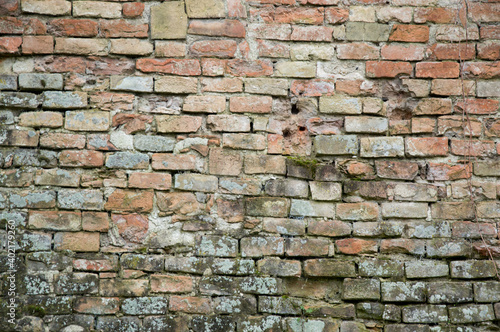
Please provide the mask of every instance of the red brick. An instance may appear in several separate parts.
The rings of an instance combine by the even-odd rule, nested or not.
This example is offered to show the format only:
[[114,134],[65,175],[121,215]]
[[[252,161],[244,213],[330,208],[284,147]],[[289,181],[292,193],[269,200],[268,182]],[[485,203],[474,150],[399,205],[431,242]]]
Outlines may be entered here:
[[75,312],[84,314],[105,315],[114,314],[118,312],[120,307],[120,299],[115,297],[79,297],[75,299],[73,307]]
[[131,173],[129,179],[129,187],[132,188],[149,189],[166,190],[170,188],[172,183],[171,175],[163,173]]
[[500,60],[500,42],[496,41],[485,41],[487,42],[480,43],[477,45],[478,53],[478,58],[486,60]]
[[[244,5],[242,4],[242,0],[228,0],[227,3],[228,17],[233,18],[246,18],[247,16],[246,9]],[[294,1],[296,0],[291,0]]]
[[237,59],[227,61],[227,65],[226,69],[228,74],[235,76],[244,77],[249,77],[268,76],[272,75],[273,71],[273,63],[269,60],[260,60],[248,61]]
[[329,253],[331,243],[329,239],[313,238],[290,238],[286,239],[285,246],[286,256],[327,256]]
[[125,37],[129,37],[144,38],[148,37],[148,31],[149,27],[148,24],[134,24],[122,19],[117,20],[99,20],[100,35],[107,38]]
[[98,108],[105,111],[121,110],[122,111],[129,111],[133,109],[133,104],[135,97],[133,94],[120,93],[102,92],[97,92],[94,94],[90,95],[90,102],[91,106]]
[[407,137],[406,140],[406,151],[407,155],[412,156],[416,156],[420,157],[427,156],[446,156],[448,153],[448,138],[444,137]]
[[500,61],[495,62],[466,62],[463,67],[463,71],[467,78],[474,78],[487,79],[496,78],[500,77]]
[[323,23],[324,15],[324,8],[306,7],[265,7],[263,8],[254,8],[250,9],[250,15],[253,21],[263,21],[266,23],[276,23],[311,24],[320,25]]
[[376,94],[380,87],[371,81],[359,80],[337,79],[336,84],[336,91],[346,93],[346,94],[355,96],[362,95],[372,95]]
[[115,256],[105,256],[104,258],[98,259],[73,259],[73,267],[75,270],[92,271],[96,272],[113,271],[117,270],[118,268],[117,264],[118,260]]
[[458,16],[458,10],[452,8],[430,7],[416,7],[414,13],[414,21],[417,23],[424,23],[428,22],[441,24],[445,24],[447,23],[452,24],[456,22]]
[[387,44],[382,46],[381,51],[382,59],[389,60],[417,61],[423,60],[425,53],[425,48],[423,45],[413,44]]
[[13,15],[18,14],[19,6],[19,0],[0,0],[0,15]]
[[454,110],[456,112],[463,113],[464,111],[469,114],[480,115],[488,114],[492,114],[497,112],[500,106],[500,102],[498,100],[484,99],[466,99],[464,100],[457,100]]
[[117,113],[112,120],[112,126],[115,127],[122,126],[119,128],[127,134],[131,134],[137,132],[146,130],[147,125],[153,123],[153,116],[149,115],[137,114]]
[[421,78],[458,78],[460,71],[460,65],[455,62],[421,62],[416,64],[416,77]]
[[495,155],[496,151],[495,142],[491,141],[463,140],[455,139],[451,139],[451,153],[455,155],[463,156],[482,157],[486,157]]
[[145,7],[145,3],[134,2],[130,2],[132,3],[124,3],[122,7],[123,16],[127,18],[131,18],[141,16],[143,12]]
[[151,291],[155,293],[187,293],[193,291],[193,280],[190,276],[170,275],[151,275]]
[[480,29],[480,35],[481,39],[500,39],[500,26],[488,25],[486,26],[481,26]]
[[429,59],[444,60],[469,60],[474,59],[476,54],[475,45],[471,43],[465,44],[466,43],[454,44],[444,44],[438,43],[431,46],[427,51],[430,52]]
[[366,43],[349,43],[345,44],[339,44],[337,47],[337,57],[340,59],[346,59],[367,60],[374,60],[379,58],[379,52],[380,54],[379,48],[370,44]]
[[192,44],[189,49],[191,55],[195,57],[216,57],[223,58],[234,57],[237,49],[237,45],[235,41],[229,40],[203,40],[201,41],[197,41]]
[[84,58],[76,57],[58,56],[60,57],[52,56],[47,56],[35,62],[35,70],[40,71],[46,71],[54,73],[59,73],[68,72],[81,74],[85,73],[87,66],[88,61]]
[[89,74],[100,75],[124,75],[131,74],[135,72],[134,61],[133,59],[119,58],[109,58],[89,56],[88,59],[89,60],[87,70]]
[[378,245],[377,241],[371,240],[366,240],[360,239],[350,238],[348,239],[344,239],[335,241],[336,246],[340,253],[345,254],[351,255],[368,254],[373,254],[378,252]]
[[26,24],[25,22],[24,33],[26,35],[43,35],[47,33],[47,28],[44,22],[43,22],[36,18],[31,18]]
[[201,74],[201,69],[200,65],[199,60],[189,59],[167,59],[163,60],[153,59],[138,59],[136,63],[137,69],[143,72],[153,72],[177,75],[186,76],[197,76]]
[[23,34],[24,28],[24,23],[20,19],[13,17],[0,17],[0,33],[3,34]]
[[82,213],[82,227],[84,231],[97,232],[108,232],[109,228],[108,212],[92,212],[86,211]]
[[56,19],[49,22],[49,31],[52,35],[57,36],[87,37],[93,37],[97,36],[98,30],[98,23],[89,19]]
[[412,75],[413,71],[412,65],[408,62],[401,62],[379,61],[366,61],[366,73],[367,77],[378,78],[391,78],[396,77],[399,75]]
[[468,121],[464,122],[464,118],[463,115],[456,115],[452,116],[442,116],[438,118],[438,135],[454,136],[466,134],[466,137],[473,136],[477,136],[481,135],[482,127],[482,123],[476,119],[471,119]]
[[20,51],[20,47],[24,40],[20,37],[0,37],[0,54],[12,54],[16,53]]
[[108,210],[130,212],[148,212],[152,210],[153,204],[153,191],[138,191],[117,189],[109,196],[104,208]]
[[466,221],[457,221],[452,224],[452,237],[472,238],[491,237],[496,237],[497,231],[494,223],[481,223]]
[[326,95],[333,95],[335,90],[334,80],[315,79],[311,80],[296,80],[292,81],[291,89],[290,90],[292,94],[297,96],[314,97]]
[[236,96],[230,98],[230,111],[237,113],[271,113],[272,109],[272,97],[266,96]]
[[407,25],[395,24],[391,32],[389,39],[391,41],[416,42],[427,42],[429,39],[429,27],[424,25]]
[[326,236],[331,237],[339,237],[346,236],[351,234],[352,228],[349,223],[334,220],[332,221],[327,221],[311,220],[308,224],[308,233],[314,235]]
[[67,149],[71,148],[82,149],[85,147],[85,135],[71,134],[60,133],[56,133],[48,132],[50,133],[45,133],[41,135],[40,140],[40,147],[46,147],[56,149]]
[[472,167],[464,165],[450,165],[443,163],[429,163],[427,175],[427,179],[430,180],[441,181],[445,181],[463,179],[469,178],[471,175]]
[[218,21],[204,20],[192,20],[189,25],[188,33],[190,34],[227,37],[244,38],[245,36],[245,26],[240,21],[236,20],[222,20]]
[[306,26],[293,26],[293,30],[291,36],[291,40],[298,41],[315,41],[319,42],[323,41],[330,42],[333,40],[332,32],[333,34],[333,27],[318,26],[314,26],[310,27]]
[[53,53],[54,49],[54,44],[52,36],[23,36],[22,50],[23,54],[48,54]]
[[500,21],[500,3],[469,3],[468,6],[468,16],[472,21],[477,22],[496,22]]
[[297,0],[253,0],[252,2],[264,4],[268,4],[283,5],[295,5],[296,1]]
[[202,60],[201,58],[201,63],[203,75],[208,76],[221,76],[225,73],[227,65],[227,60],[215,59],[203,58]]
[[[118,232],[123,239],[131,243],[143,243],[143,240],[146,238],[149,227],[149,224],[147,215],[138,214],[132,213],[134,214],[112,214],[111,219],[114,224],[118,228]],[[152,195],[151,198],[152,201]]]
[[99,167],[103,166],[104,162],[104,156],[102,152],[95,151],[91,150],[65,150],[60,153],[59,157],[59,161],[61,166],[70,167]]
[[178,311],[186,313],[199,314],[210,314],[212,311],[212,302],[210,298],[188,297],[175,296],[171,296],[169,303],[169,310],[174,312]]
[[[217,205],[217,215],[222,219],[228,222],[242,222],[245,217],[244,202],[241,200],[231,200],[217,199],[216,203]],[[239,173],[241,166],[239,168],[235,173]],[[216,172],[212,172],[209,174],[216,174]],[[221,172],[217,172],[220,174]]]
[[349,10],[344,8],[332,7],[327,7],[325,10],[325,19],[326,23],[331,24],[339,24],[343,23],[347,21],[349,17]]

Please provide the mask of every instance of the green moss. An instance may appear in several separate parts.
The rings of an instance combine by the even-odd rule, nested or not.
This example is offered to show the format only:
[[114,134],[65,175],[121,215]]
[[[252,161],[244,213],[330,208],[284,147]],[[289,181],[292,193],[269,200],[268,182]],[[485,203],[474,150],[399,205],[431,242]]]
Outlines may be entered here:
[[320,162],[319,160],[313,158],[302,156],[288,156],[287,159],[294,163],[296,165],[306,168],[310,170],[313,177],[315,176],[315,173],[318,166]]
[[25,306],[24,306],[23,310],[27,315],[32,316],[40,317],[41,318],[45,316],[45,310],[43,307],[36,305],[27,305]]

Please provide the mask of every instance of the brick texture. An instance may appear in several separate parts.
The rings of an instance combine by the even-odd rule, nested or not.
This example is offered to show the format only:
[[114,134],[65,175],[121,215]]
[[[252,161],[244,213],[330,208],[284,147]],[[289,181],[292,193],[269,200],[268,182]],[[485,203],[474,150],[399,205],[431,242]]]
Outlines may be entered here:
[[[0,0],[0,257],[0,331],[170,331],[175,332],[248,331],[382,332],[493,331],[500,330],[500,239],[500,1],[402,0]],[[15,263],[16,281],[11,283],[8,268]],[[9,303],[16,303],[16,318],[10,319]],[[9,247],[15,241],[15,258]]]

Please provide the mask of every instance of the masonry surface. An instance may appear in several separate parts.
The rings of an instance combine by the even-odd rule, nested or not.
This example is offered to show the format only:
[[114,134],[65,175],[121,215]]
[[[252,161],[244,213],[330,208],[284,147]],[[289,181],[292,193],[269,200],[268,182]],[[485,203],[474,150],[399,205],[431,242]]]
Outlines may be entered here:
[[[425,0],[239,0],[129,1],[0,0],[0,331],[194,331],[393,332],[500,331],[499,231],[500,219],[500,5],[499,1]],[[15,283],[10,280],[7,229],[15,225]],[[9,321],[11,297],[17,302],[15,321]],[[15,284],[15,296],[9,294]]]

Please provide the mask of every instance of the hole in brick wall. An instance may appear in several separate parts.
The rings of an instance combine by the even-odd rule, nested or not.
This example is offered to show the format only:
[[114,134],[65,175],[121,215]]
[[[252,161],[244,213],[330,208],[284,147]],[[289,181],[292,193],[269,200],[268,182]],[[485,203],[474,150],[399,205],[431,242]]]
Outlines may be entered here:
[[298,104],[292,104],[291,111],[292,114],[298,114],[300,110],[299,109],[297,105]]
[[283,130],[283,137],[289,137],[291,135],[291,131],[287,128]]
[[253,122],[250,122],[250,132],[253,132],[254,130],[254,126]]
[[302,132],[306,130],[306,127],[302,126],[300,126],[299,129],[299,131],[303,131]]

